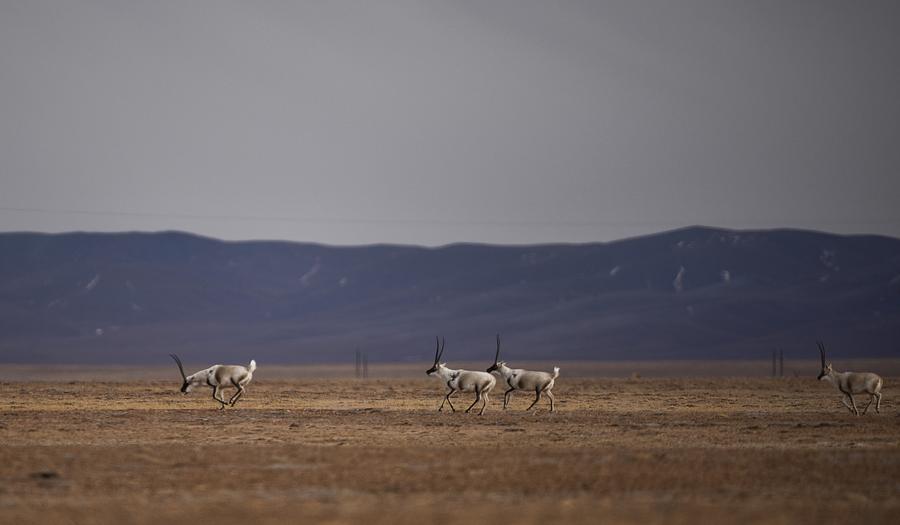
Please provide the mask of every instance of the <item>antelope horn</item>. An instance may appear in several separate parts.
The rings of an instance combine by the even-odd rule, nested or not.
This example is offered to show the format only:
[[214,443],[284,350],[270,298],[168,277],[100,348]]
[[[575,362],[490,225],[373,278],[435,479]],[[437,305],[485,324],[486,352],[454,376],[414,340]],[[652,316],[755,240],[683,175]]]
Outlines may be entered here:
[[178,356],[174,354],[169,354],[176,363],[184,380],[186,380],[186,375],[184,371],[182,363]]
[[445,339],[442,337],[441,339],[440,352],[438,356],[438,361],[441,359],[444,351]]
[[437,365],[440,358],[440,342],[438,336],[436,336],[436,348],[435,353],[434,364]]
[[495,360],[494,364],[496,365],[498,362],[500,350],[500,339],[499,332],[496,337],[497,347],[495,356]]
[[817,344],[819,348],[820,351],[821,363],[823,370],[826,366],[826,364],[825,351],[824,344],[818,340]]

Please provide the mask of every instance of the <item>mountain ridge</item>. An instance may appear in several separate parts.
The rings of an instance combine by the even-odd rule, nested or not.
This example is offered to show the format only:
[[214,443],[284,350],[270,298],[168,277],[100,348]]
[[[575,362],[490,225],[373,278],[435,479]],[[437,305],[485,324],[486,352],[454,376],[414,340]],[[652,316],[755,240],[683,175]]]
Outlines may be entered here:
[[825,339],[834,356],[883,357],[900,355],[900,239],[876,235],[839,235],[807,230],[734,230],[697,226],[609,242],[518,245],[455,243],[437,247],[387,244],[347,246],[267,240],[225,241],[180,231],[52,234],[17,232],[0,234],[0,362],[151,362],[173,350],[203,359],[243,361],[249,354],[273,362],[347,361],[359,346],[375,361],[427,361],[434,334],[447,335],[447,360],[473,359],[492,353],[494,332],[503,332],[508,359],[575,359],[760,358],[781,346],[789,356],[815,352],[814,339]]

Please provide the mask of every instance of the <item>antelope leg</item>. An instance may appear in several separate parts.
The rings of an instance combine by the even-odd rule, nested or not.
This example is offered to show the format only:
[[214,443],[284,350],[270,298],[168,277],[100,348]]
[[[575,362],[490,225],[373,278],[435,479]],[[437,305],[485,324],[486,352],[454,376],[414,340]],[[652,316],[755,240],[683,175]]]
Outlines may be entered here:
[[232,406],[234,406],[239,398],[241,398],[245,390],[243,386],[236,384],[237,392],[229,399],[228,403]]
[[213,398],[221,404],[220,410],[225,408],[226,403],[227,404],[225,400],[220,398],[219,395],[220,391],[220,387],[217,385],[213,387]]
[[542,393],[540,389],[536,389],[536,397],[534,401],[526,410],[527,411],[531,410],[532,406],[533,408],[537,402],[541,399]]
[[450,400],[450,397],[456,393],[456,390],[451,390],[451,391],[447,393],[439,409],[439,412],[442,411],[445,402],[449,405],[452,411],[455,412],[455,409]]
[[503,407],[504,411],[507,407],[511,396],[511,393],[516,389],[512,388],[511,388],[505,392],[504,397],[504,402]]
[[484,412],[489,399],[489,394],[490,393],[486,392],[483,395],[483,404],[481,409],[479,413],[479,415],[483,415]]
[[855,414],[855,415],[859,416],[859,411],[855,403],[855,401],[852,395],[853,394],[848,394],[849,399],[852,406],[852,409]]
[[846,393],[841,399],[841,401],[846,408],[852,413],[853,409],[851,405],[847,402],[847,398]]
[[545,392],[548,397],[550,401],[550,412],[554,412],[554,397],[551,391],[549,389]]
[[871,395],[869,401],[865,406],[863,409],[862,415],[866,415],[867,411],[869,407],[872,403],[874,401],[875,397],[874,395]]
[[476,403],[482,399],[482,394],[480,390],[476,388],[476,392],[475,390],[476,395],[475,399],[471,405],[467,408],[465,412],[468,413]]

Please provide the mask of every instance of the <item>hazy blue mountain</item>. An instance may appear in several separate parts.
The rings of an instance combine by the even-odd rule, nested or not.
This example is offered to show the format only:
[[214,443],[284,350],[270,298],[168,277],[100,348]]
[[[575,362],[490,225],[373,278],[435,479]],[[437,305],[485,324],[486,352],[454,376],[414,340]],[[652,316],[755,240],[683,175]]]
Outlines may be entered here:
[[789,357],[816,353],[814,340],[825,339],[835,356],[900,356],[900,239],[871,236],[841,236],[796,230],[734,231],[697,227],[615,242],[577,245],[500,246],[460,244],[433,249],[403,246],[336,247],[286,242],[223,242],[182,233],[62,234],[0,233],[0,362],[157,362],[174,350],[194,361],[351,361],[356,347],[369,351],[370,360],[429,360],[435,334],[447,336],[447,360],[492,358],[495,332],[503,333],[508,359],[655,358],[761,358],[780,346]]

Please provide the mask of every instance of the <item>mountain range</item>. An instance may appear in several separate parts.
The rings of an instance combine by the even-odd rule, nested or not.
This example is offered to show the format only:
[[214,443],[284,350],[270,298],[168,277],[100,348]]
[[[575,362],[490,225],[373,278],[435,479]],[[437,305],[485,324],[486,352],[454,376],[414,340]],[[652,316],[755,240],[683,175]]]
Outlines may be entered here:
[[352,362],[357,349],[367,352],[371,361],[427,362],[432,358],[435,334],[447,337],[445,360],[493,359],[495,333],[502,333],[506,359],[763,359],[778,347],[791,357],[816,356],[815,340],[823,339],[834,357],[900,357],[900,239],[876,236],[845,236],[798,230],[740,231],[693,227],[607,243],[515,246],[456,244],[435,248],[388,245],[342,247],[303,243],[262,241],[226,242],[180,232],[138,233],[0,233],[0,362],[89,363],[161,363],[171,351],[197,362],[243,362],[252,357],[261,362]]

